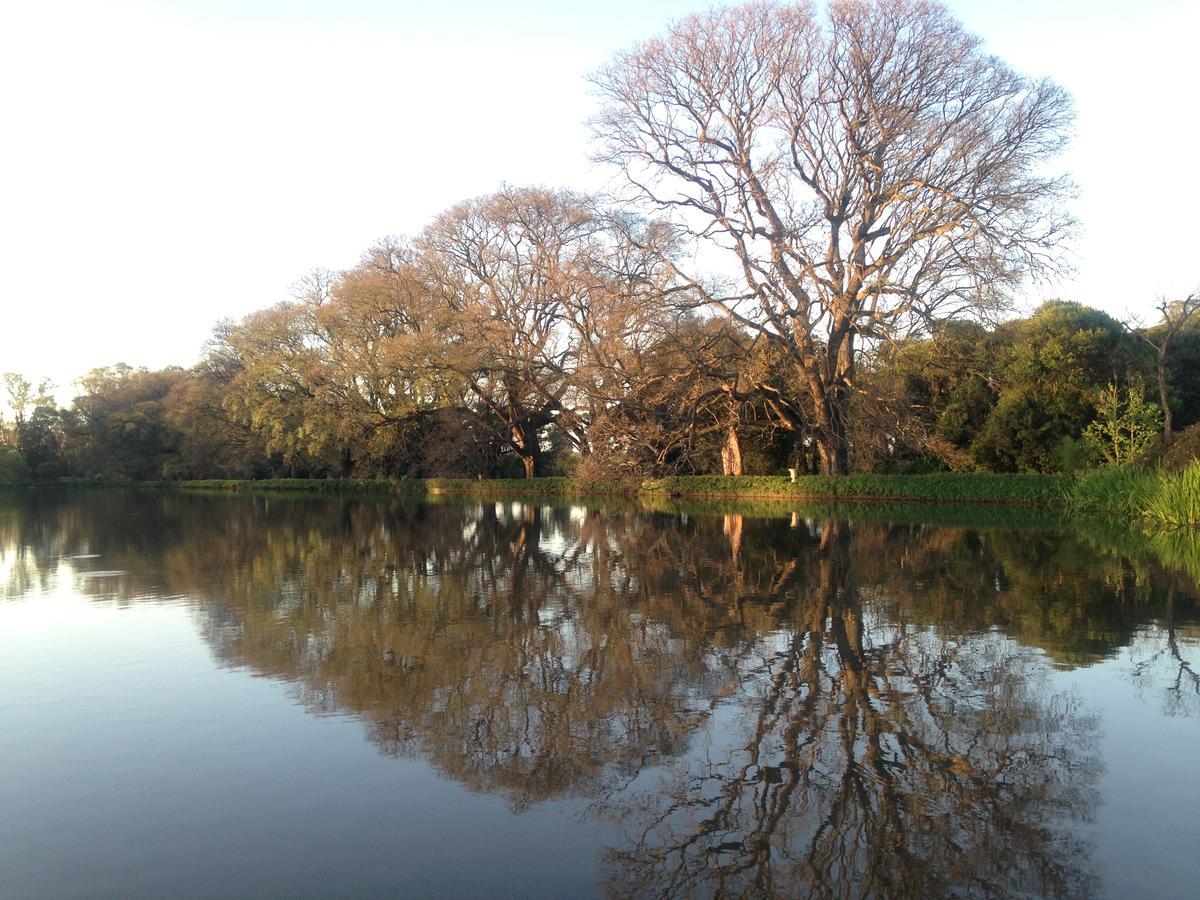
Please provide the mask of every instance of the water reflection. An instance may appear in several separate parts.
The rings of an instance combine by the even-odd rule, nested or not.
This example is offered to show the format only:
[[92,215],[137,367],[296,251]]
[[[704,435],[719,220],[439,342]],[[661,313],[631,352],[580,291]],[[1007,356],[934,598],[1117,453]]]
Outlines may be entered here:
[[883,584],[858,582],[852,530],[845,523],[824,523],[811,576],[799,585],[783,629],[751,641],[740,653],[738,716],[703,758],[674,761],[669,776],[614,812],[628,824],[628,848],[612,854],[619,892],[818,895],[822,896],[937,895],[962,892],[1061,895],[1088,892],[1087,846],[1072,836],[1071,823],[1089,817],[1096,803],[1095,723],[1073,698],[1046,691],[1035,656],[999,635],[950,636],[916,625],[896,605],[879,617],[890,592]]
[[1098,804],[1097,716],[1087,703],[1049,683],[1053,670],[1093,664],[1130,645],[1140,662],[1130,674],[1182,713],[1200,690],[1192,663],[1198,614],[1194,590],[1147,563],[1053,534],[786,517],[705,516],[512,503],[424,504],[95,492],[67,497],[32,496],[0,507],[0,572],[10,597],[72,578],[75,591],[106,599],[190,597],[200,629],[223,663],[284,679],[313,713],[355,714],[383,753],[421,759],[473,790],[502,795],[516,812],[552,798],[581,797],[619,836],[606,851],[607,890],[616,894],[832,895],[1088,894],[1095,890],[1087,828]]

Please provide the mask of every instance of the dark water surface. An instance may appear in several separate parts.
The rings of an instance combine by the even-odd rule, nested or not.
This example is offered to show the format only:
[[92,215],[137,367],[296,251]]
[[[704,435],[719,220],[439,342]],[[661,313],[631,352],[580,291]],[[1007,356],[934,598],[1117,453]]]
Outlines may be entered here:
[[887,511],[848,521],[801,510],[717,514],[534,504],[223,496],[101,491],[0,494],[0,896],[835,896],[1200,896],[1200,610],[1195,583],[1089,536],[1037,528],[897,523]]

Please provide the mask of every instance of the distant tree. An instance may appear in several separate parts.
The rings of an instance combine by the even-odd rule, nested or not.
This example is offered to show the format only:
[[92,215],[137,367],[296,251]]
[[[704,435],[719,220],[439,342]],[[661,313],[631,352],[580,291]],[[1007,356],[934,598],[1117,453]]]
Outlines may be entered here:
[[725,321],[681,317],[670,320],[656,335],[656,339],[625,363],[620,393],[607,398],[609,402],[595,416],[590,432],[592,455],[583,468],[586,473],[597,476],[609,472],[621,474],[654,475],[705,472],[716,469],[728,474],[743,474],[742,438],[751,422],[750,412],[738,393],[739,378],[749,362],[750,341]]
[[78,473],[129,481],[158,480],[168,473],[178,451],[180,433],[167,418],[167,399],[175,385],[189,376],[178,366],[157,371],[118,365],[94,369],[78,381],[80,392],[73,404],[68,451],[72,468]]
[[18,452],[19,459],[10,456],[9,468],[23,477],[30,475],[37,479],[48,479],[63,474],[63,430],[62,413],[52,395],[53,386],[47,378],[35,383],[20,374],[8,372],[1,377],[14,420],[7,440]]
[[1069,98],[1058,86],[1017,75],[965,31],[941,5],[920,0],[834,1],[822,27],[811,5],[759,3],[715,9],[682,19],[664,35],[621,54],[594,78],[605,105],[594,126],[602,143],[601,158],[620,165],[637,196],[670,215],[677,228],[700,243],[716,246],[732,264],[728,280],[705,279],[680,262],[675,272],[702,303],[779,348],[791,370],[786,393],[769,383],[756,385],[783,427],[811,430],[825,473],[847,472],[849,411],[863,346],[905,334],[934,317],[946,319],[1000,303],[1027,272],[1051,266],[1070,223],[1064,211],[1065,180],[1046,173],[1046,163],[1063,146],[1072,116]]
[[233,324],[225,320],[216,326],[199,363],[173,384],[164,400],[165,421],[179,434],[176,455],[165,464],[163,478],[242,478],[271,474],[270,458],[258,434],[230,410],[230,394],[233,381],[241,367],[241,361],[226,341]]
[[224,338],[228,353],[237,360],[226,402],[235,419],[250,428],[263,443],[267,452],[281,460],[288,474],[323,475],[345,475],[342,465],[343,449],[338,440],[339,429],[346,424],[338,420],[335,410],[319,399],[324,356],[315,320],[317,308],[328,299],[317,282],[309,281],[308,290],[294,302],[287,302],[254,312],[229,329]]
[[968,448],[982,430],[997,401],[996,362],[1003,340],[979,323],[952,321],[932,325],[929,335],[891,342],[872,354],[860,378],[860,399],[855,408],[853,437],[855,467],[875,471],[916,471],[940,468],[968,470],[978,467]]
[[1,376],[9,407],[14,417],[14,421],[18,430],[23,426],[34,409],[39,406],[54,406],[54,401],[51,395],[53,387],[48,379],[42,379],[36,384],[19,373],[7,372]]

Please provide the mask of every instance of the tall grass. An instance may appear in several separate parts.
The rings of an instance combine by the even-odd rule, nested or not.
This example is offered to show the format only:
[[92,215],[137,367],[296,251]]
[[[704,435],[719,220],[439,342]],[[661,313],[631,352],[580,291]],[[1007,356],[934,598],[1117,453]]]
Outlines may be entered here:
[[1145,469],[1131,466],[1099,469],[1078,479],[1067,496],[1067,506],[1074,513],[1086,515],[1104,515],[1114,519],[1141,523],[1152,528],[1200,528],[1200,459],[1178,472]]
[[1072,486],[1066,497],[1066,506],[1070,512],[1080,515],[1099,515],[1128,522],[1141,518],[1144,514],[1151,496],[1157,488],[1159,477],[1157,473],[1133,466],[1099,468],[1078,478]]
[[1143,513],[1148,517],[1169,527],[1195,529],[1200,528],[1200,459],[1191,463],[1179,474],[1158,474],[1156,484],[1146,501]]

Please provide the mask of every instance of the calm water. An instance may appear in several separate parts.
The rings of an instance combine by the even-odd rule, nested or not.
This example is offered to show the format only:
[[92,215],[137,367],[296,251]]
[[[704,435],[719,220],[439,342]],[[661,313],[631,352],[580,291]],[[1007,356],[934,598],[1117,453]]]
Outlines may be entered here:
[[1200,611],[1195,584],[1093,538],[1040,529],[836,520],[784,509],[742,515],[514,503],[415,503],[83,491],[58,494],[0,494],[0,896],[571,896],[610,895],[1197,896],[1200,892]]

